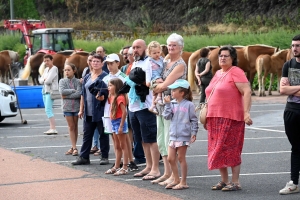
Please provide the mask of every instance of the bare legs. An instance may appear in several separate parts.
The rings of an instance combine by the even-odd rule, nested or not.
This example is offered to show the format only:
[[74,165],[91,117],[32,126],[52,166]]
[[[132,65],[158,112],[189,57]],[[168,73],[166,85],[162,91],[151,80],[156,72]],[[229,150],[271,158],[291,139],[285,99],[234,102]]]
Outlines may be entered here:
[[[232,178],[231,182],[236,184],[239,185],[239,177],[241,165],[239,165],[237,166],[231,167],[232,173]],[[226,168],[223,168],[219,169],[221,175],[222,181],[223,182],[227,184],[229,183],[228,173],[228,169]]]
[[[67,116],[64,118],[66,118],[68,125],[68,129],[71,142],[73,150],[74,149],[76,149],[76,145],[78,136],[78,116]],[[51,128],[51,121],[50,123],[50,127],[52,130],[53,128]],[[54,120],[53,116],[52,118],[49,118],[49,120],[53,118],[53,120]],[[54,129],[55,129],[55,125],[54,124]]]
[[56,130],[54,129],[56,129],[55,122],[55,118],[54,117],[50,117],[49,119],[50,129]]
[[[155,143],[142,143],[146,160],[146,167],[139,173],[146,174],[148,174],[148,176],[153,176],[157,177],[160,176],[160,172],[158,167],[159,163],[159,154],[158,147],[156,141]],[[146,181],[147,179],[147,175],[145,177]]]
[[[169,183],[166,187],[167,189],[172,188],[174,189],[179,188],[186,188],[188,187],[186,181],[187,173],[187,169],[186,156],[187,146],[182,146],[175,149],[171,147],[169,147],[168,154],[169,152],[168,158],[173,174],[173,178],[174,178],[173,182]],[[177,164],[176,154],[178,154],[178,160],[180,164],[181,172],[181,179],[179,178],[179,174]]]

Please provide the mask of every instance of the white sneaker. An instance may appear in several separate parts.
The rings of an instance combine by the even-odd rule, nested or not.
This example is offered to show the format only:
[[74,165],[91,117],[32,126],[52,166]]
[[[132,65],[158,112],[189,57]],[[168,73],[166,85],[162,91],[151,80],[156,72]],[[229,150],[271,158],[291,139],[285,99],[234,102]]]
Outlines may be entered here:
[[298,193],[300,191],[297,185],[294,184],[293,181],[289,181],[284,188],[279,191],[279,194],[287,194]]
[[58,133],[56,129],[50,129],[47,131],[43,133],[47,135],[57,134]]

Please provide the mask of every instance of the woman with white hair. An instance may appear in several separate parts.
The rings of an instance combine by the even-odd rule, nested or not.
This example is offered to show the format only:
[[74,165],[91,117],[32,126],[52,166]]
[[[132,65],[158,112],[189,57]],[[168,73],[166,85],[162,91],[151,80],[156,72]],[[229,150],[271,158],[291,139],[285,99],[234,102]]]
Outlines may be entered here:
[[[167,87],[172,84],[178,79],[186,79],[187,71],[187,67],[184,61],[181,56],[184,46],[184,42],[182,36],[174,33],[169,36],[167,40],[167,44],[169,55],[169,59],[164,61],[164,69],[162,75],[163,83],[159,83],[154,90],[155,93],[163,92],[165,96],[170,95],[170,91]],[[170,120],[165,120],[161,115],[164,108],[162,105],[159,109],[159,114],[157,117],[157,142],[159,149],[159,151],[163,159],[164,163],[164,174],[159,178],[151,182],[154,183],[158,183],[161,185],[166,186],[167,189],[172,188],[175,183],[173,183],[174,179],[171,174],[172,174],[171,169],[169,163],[167,159],[168,153],[169,131],[170,124]]]

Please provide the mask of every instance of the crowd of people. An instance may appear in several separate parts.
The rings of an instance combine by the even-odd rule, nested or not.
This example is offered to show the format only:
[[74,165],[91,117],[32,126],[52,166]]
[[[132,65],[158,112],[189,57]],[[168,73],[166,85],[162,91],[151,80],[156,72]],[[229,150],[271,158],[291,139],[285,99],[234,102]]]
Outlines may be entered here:
[[[57,69],[53,64],[52,55],[44,55],[44,61],[47,67],[40,81],[44,86],[42,91],[46,114],[49,119],[50,129],[45,134],[57,134],[52,107],[51,91],[58,87],[62,97],[62,110],[68,125],[71,147],[65,154],[69,155],[78,156],[72,165],[81,165],[90,164],[90,154],[95,153],[101,156],[100,165],[109,165],[108,157],[110,148],[109,139],[111,134],[115,156],[115,163],[104,173],[116,176],[124,175],[138,170],[138,164],[145,163],[145,167],[132,175],[163,186],[167,189],[181,190],[189,188],[186,178],[187,172],[186,152],[188,148],[196,139],[198,128],[197,109],[192,102],[193,98],[190,84],[186,81],[187,73],[187,66],[181,56],[184,46],[183,37],[173,32],[167,39],[168,59],[161,57],[161,46],[157,41],[153,41],[148,44],[142,39],[135,40],[132,45],[124,47],[121,52],[127,65],[119,66],[120,60],[117,54],[110,54],[106,56],[104,47],[99,47],[88,56],[87,65],[81,80],[75,78],[76,68],[72,63],[67,63],[64,68],[65,78],[60,80],[58,85]],[[245,131],[245,125],[252,125],[252,120],[250,116],[251,100],[251,89],[248,81],[244,73],[238,66],[236,49],[231,46],[222,46],[218,53],[220,69],[213,76],[208,56],[210,51],[206,48],[201,49],[195,72],[198,83],[201,87],[200,104],[208,102],[207,120],[204,126],[208,133],[208,170],[218,169],[222,179],[210,188],[214,190],[235,191],[243,189],[239,179],[241,167],[241,155],[243,147]],[[281,93],[289,95],[284,117],[286,133],[292,146],[291,163],[291,179],[279,193],[284,194],[299,192],[298,186],[300,166],[300,141],[297,122],[300,117],[299,108],[299,80],[295,79],[300,68],[300,36],[295,36],[292,41],[292,48],[295,58],[284,64],[280,88]],[[76,146],[78,135],[78,118],[83,119],[83,143],[79,152]],[[159,169],[159,162],[161,158],[164,165],[162,174]],[[231,168],[232,176],[230,181],[227,168]],[[177,172],[179,162],[181,173]]]

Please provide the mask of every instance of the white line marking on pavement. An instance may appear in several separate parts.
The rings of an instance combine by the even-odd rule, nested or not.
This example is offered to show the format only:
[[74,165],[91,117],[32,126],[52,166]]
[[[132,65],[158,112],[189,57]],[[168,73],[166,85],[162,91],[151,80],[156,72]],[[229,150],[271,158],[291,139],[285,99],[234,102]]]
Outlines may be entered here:
[[252,104],[251,107],[259,107],[264,106],[262,107],[269,106],[279,106],[280,105],[281,106],[286,105],[284,103],[282,104]]
[[285,110],[260,110],[258,111],[254,110],[256,111],[252,110],[251,109],[250,113],[257,112],[277,112],[282,111],[282,112]]
[[[268,173],[252,173],[244,174],[240,174],[240,176],[251,176],[266,175],[279,175],[288,174],[291,172],[272,172]],[[188,179],[195,178],[205,178],[216,177],[220,177],[220,175],[205,175],[201,176],[187,176]],[[133,178],[135,179],[126,179],[124,180],[128,182],[131,181],[140,181],[143,179],[139,178],[141,179]],[[229,176],[232,176],[232,174],[229,174]]]
[[[39,126],[31,126],[17,127],[12,127],[0,128],[0,130],[4,130],[7,129],[5,130],[14,129],[38,129],[42,128],[45,129],[45,126],[41,126],[43,125]],[[56,126],[56,128],[68,128],[68,126]],[[78,127],[83,127],[83,125],[78,125]],[[47,126],[49,126],[48,124]]]
[[280,132],[285,133],[285,131],[279,130],[267,129],[255,127],[244,127],[247,129],[259,130],[263,131],[276,132]]

